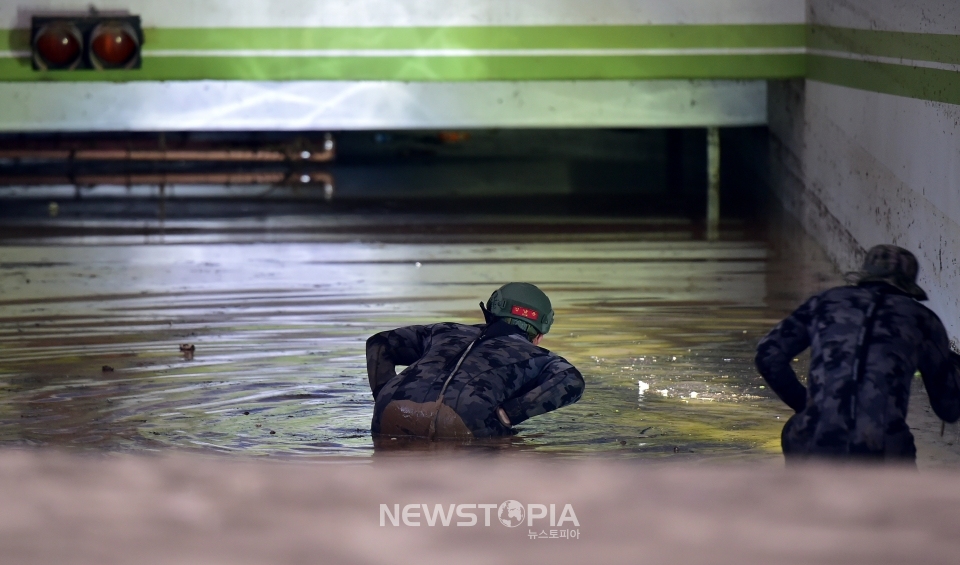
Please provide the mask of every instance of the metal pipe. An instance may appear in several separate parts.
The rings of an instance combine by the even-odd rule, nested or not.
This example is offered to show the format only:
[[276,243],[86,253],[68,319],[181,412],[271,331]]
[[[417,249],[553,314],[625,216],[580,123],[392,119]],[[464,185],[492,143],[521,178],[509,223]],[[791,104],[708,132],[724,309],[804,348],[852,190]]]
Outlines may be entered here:
[[328,162],[333,160],[335,154],[332,149],[314,152],[307,150],[198,150],[152,150],[106,149],[53,150],[37,149],[0,149],[0,158],[15,159],[68,160],[79,161],[210,161],[233,162],[280,162],[287,161]]
[[706,229],[707,239],[712,241],[719,239],[720,204],[720,143],[719,128],[710,126],[707,130],[707,206]]
[[301,186],[311,184],[333,185],[333,178],[329,173],[323,172],[304,173],[299,176],[283,172],[245,172],[241,173],[187,173],[77,174],[70,177],[65,175],[21,176],[0,176],[0,186],[74,185],[79,186],[112,185],[119,186],[142,185],[181,185],[188,184],[211,185],[282,185]]

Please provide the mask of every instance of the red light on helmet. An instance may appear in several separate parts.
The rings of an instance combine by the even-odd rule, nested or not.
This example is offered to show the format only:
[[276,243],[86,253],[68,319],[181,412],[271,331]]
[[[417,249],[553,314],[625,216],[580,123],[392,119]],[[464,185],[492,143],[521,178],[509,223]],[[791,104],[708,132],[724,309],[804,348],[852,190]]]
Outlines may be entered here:
[[511,310],[511,314],[535,321],[539,320],[539,312],[531,308],[514,305]]
[[34,36],[33,43],[34,64],[40,69],[73,69],[80,63],[83,51],[83,41],[82,34],[76,26],[69,22],[52,22],[41,27]]
[[93,67],[99,69],[116,69],[129,68],[135,64],[138,58],[140,46],[137,33],[128,23],[117,21],[107,21],[96,26],[91,33],[90,40],[90,61]]

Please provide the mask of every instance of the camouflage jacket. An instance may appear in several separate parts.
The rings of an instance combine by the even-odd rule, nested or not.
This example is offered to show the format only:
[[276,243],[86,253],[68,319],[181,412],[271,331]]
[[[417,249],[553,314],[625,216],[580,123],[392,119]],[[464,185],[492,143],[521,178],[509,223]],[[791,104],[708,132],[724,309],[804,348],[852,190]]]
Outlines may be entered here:
[[[941,419],[952,423],[960,417],[960,380],[944,327],[936,315],[917,301],[886,283],[864,283],[860,285],[833,288],[811,298],[772,330],[758,345],[756,364],[759,371],[775,393],[797,412],[785,426],[782,438],[785,455],[861,455],[870,457],[913,458],[915,454],[913,438],[905,421],[912,378],[919,369],[933,408]],[[790,365],[792,358],[808,347],[812,348],[807,388],[800,383]]]
[[[576,402],[584,391],[584,381],[577,369],[567,361],[545,349],[534,345],[514,326],[498,321],[489,326],[446,323],[405,327],[376,334],[367,340],[367,363],[370,386],[376,400],[372,426],[373,433],[379,433],[380,414],[391,401],[435,402],[446,380],[468,346],[485,331],[485,338],[476,343],[450,381],[442,402],[454,410],[476,438],[503,435],[511,433],[498,419],[495,409],[502,407],[513,424]],[[407,366],[399,375],[394,371],[397,364]]]

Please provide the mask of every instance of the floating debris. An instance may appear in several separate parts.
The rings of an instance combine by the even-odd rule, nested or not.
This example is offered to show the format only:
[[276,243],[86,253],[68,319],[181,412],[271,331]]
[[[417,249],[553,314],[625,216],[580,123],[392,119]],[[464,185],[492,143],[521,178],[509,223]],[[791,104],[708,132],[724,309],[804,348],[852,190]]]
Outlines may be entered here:
[[114,370],[114,368],[108,365],[103,365],[101,369],[103,373],[104,372],[113,372]]
[[649,390],[650,386],[649,384],[641,380],[639,382],[638,380],[639,392],[639,396],[643,396],[647,390]]

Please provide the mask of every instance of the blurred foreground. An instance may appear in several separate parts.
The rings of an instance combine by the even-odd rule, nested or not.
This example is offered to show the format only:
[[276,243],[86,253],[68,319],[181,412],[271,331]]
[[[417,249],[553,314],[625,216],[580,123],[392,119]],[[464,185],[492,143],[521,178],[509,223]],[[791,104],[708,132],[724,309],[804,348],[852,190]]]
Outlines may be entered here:
[[[161,457],[125,455],[81,456],[56,452],[8,450],[0,453],[0,486],[5,498],[0,510],[0,551],[6,564],[204,564],[383,563],[454,564],[605,563],[764,564],[787,563],[898,564],[955,563],[960,551],[956,525],[960,519],[960,497],[956,472],[857,467],[782,469],[776,464],[719,467],[637,464],[600,458],[570,462],[546,457],[376,457],[372,464],[330,464],[282,463],[189,454]],[[432,514],[439,503],[446,514],[452,504],[499,504],[512,498],[525,507],[555,504],[557,518],[569,503],[579,525],[563,524],[562,529],[576,531],[577,538],[551,538],[550,516],[505,528],[493,507],[489,526],[484,526],[484,510],[463,510],[478,517],[474,526],[456,526],[471,521],[455,515],[445,527],[438,517],[430,527],[421,509],[396,526],[386,517],[381,527],[380,505],[426,504]]]

